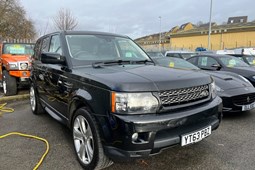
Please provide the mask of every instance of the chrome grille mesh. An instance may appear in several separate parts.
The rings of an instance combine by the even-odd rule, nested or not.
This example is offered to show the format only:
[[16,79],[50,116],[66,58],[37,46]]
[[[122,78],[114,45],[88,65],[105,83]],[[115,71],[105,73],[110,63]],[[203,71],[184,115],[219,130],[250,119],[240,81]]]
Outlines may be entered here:
[[159,94],[160,99],[161,101],[164,106],[173,106],[179,104],[183,104],[200,100],[204,99],[208,97],[210,93],[209,92],[209,85],[201,85],[203,86],[198,86],[187,88],[177,89],[165,91],[161,91]]

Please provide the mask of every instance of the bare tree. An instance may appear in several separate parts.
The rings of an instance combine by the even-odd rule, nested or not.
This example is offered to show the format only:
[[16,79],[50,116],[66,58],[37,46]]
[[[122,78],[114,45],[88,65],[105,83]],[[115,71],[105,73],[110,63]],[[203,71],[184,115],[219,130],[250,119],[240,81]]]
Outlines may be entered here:
[[78,22],[76,18],[74,17],[69,9],[63,9],[63,8],[59,10],[57,14],[53,19],[54,24],[56,28],[56,29],[61,30],[73,30],[78,24]]
[[24,39],[34,39],[35,35],[36,35],[35,28],[33,22],[29,19],[26,18],[26,12],[22,6],[21,7],[18,0],[0,0],[0,34],[3,38]]

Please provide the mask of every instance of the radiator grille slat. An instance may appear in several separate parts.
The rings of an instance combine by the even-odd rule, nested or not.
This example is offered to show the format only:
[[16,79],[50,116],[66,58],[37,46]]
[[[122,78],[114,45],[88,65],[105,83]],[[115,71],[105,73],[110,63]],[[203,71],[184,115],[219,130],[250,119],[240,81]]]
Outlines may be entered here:
[[165,106],[173,106],[175,105],[188,103],[197,101],[202,100],[209,97],[210,94],[209,89],[209,85],[207,84],[208,85],[204,85],[192,87],[179,89],[169,90],[165,91],[161,91],[159,94],[160,99],[164,107]]

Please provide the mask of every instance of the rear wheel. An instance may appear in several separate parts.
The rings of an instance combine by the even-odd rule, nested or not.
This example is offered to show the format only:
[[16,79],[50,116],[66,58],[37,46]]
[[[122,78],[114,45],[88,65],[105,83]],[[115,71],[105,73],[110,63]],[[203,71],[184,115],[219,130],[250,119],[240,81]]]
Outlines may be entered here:
[[34,88],[33,84],[31,84],[30,91],[30,101],[31,109],[34,115],[35,114],[40,114],[44,113],[44,109],[42,107],[37,93]]
[[87,108],[83,107],[79,109],[78,109],[75,113],[72,125],[73,135],[73,139],[75,151],[78,159],[83,168],[90,170],[95,169],[101,169],[105,168],[109,166],[113,163],[104,153],[104,152],[98,131],[98,128],[95,120],[91,115],[86,109]]
[[16,78],[9,75],[8,71],[4,70],[3,73],[3,82],[2,82],[4,94],[7,96],[16,95],[17,93],[17,83]]

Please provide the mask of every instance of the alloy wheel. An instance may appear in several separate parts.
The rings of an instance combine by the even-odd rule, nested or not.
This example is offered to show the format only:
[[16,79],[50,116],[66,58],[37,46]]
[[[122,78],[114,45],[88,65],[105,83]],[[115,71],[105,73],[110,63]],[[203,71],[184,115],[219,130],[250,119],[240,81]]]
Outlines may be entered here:
[[5,80],[3,80],[3,84],[2,82],[4,94],[8,93],[7,92],[7,85]]
[[73,138],[76,152],[80,161],[86,165],[90,164],[93,158],[94,152],[94,141],[91,128],[88,122],[82,115],[78,115],[75,119],[73,126]]
[[33,111],[35,111],[36,105],[36,101],[34,89],[32,86],[30,89],[30,102],[32,110]]

